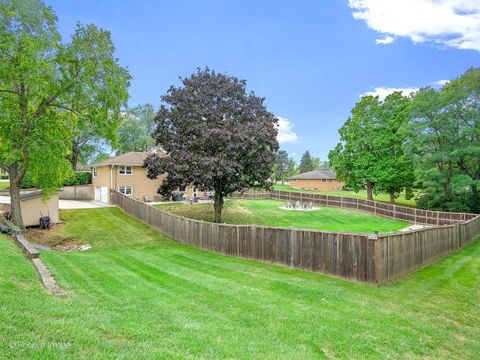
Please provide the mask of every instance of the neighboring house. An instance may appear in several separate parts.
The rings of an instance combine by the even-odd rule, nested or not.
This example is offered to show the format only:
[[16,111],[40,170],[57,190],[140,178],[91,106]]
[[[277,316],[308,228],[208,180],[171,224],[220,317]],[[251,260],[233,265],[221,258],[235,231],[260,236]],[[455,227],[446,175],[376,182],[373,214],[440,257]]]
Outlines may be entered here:
[[[156,179],[152,180],[147,177],[147,170],[143,166],[145,159],[149,156],[149,152],[129,152],[100,162],[96,164],[91,165],[92,171],[92,184],[94,191],[94,200],[106,203],[110,203],[110,190],[114,189],[137,200],[144,201],[146,197],[152,201],[156,201],[164,199],[156,192],[166,177],[166,174],[160,176]],[[190,197],[204,196],[194,187],[187,186],[177,191]]]
[[5,170],[1,169],[0,170],[0,179],[6,177],[4,178],[8,177],[8,174]]
[[327,191],[333,191],[342,190],[344,185],[340,182],[337,179],[335,172],[327,169],[320,170],[316,170],[308,172],[293,176],[290,179],[290,187],[294,189],[314,190]]

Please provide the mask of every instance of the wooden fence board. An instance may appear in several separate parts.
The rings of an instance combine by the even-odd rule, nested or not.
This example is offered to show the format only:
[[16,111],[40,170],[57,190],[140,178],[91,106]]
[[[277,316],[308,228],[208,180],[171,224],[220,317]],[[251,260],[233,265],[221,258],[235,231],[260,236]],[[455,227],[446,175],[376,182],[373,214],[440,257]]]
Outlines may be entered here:
[[113,190],[111,194],[112,203],[143,222],[159,230],[162,234],[188,245],[224,254],[276,263],[291,267],[331,274],[345,278],[368,283],[381,284],[387,283],[432,262],[440,256],[448,254],[471,241],[480,234],[480,215],[468,214],[435,212],[376,203],[368,200],[316,194],[302,194],[278,191],[241,194],[242,197],[257,199],[273,198],[291,201],[310,201],[318,205],[322,205],[349,208],[403,220],[415,218],[417,222],[443,225],[407,232],[400,232],[372,237],[362,234],[341,233],[285,228],[277,228],[253,225],[241,225],[219,224],[190,219],[166,213],[152,206],[130,198]]

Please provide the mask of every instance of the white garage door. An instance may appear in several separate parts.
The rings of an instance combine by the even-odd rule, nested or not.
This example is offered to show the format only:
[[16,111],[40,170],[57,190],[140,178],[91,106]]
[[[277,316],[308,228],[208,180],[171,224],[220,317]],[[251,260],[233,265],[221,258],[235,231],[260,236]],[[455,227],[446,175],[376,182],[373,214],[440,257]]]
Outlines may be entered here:
[[95,201],[99,201],[103,203],[108,203],[108,188],[106,187],[96,187],[95,190]]

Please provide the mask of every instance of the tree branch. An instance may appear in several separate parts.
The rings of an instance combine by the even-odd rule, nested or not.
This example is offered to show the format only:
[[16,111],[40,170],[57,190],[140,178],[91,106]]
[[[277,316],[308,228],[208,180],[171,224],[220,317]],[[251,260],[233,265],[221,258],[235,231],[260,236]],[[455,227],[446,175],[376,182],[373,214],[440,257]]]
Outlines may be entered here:
[[82,115],[79,112],[67,106],[62,104],[50,103],[50,106],[64,109],[77,115]]
[[20,94],[16,91],[5,89],[0,89],[0,92],[15,94],[15,95],[19,95]]

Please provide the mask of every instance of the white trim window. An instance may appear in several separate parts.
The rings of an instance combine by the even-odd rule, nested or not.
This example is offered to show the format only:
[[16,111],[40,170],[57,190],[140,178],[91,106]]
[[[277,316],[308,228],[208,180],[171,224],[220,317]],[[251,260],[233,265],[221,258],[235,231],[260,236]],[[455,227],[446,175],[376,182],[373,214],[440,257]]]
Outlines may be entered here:
[[121,175],[132,175],[133,173],[133,167],[131,166],[119,166],[118,169],[118,174]]
[[97,169],[98,168],[94,167],[92,169],[92,177],[95,178],[97,177]]
[[131,186],[119,186],[117,190],[121,193],[128,196],[133,194],[133,187]]

